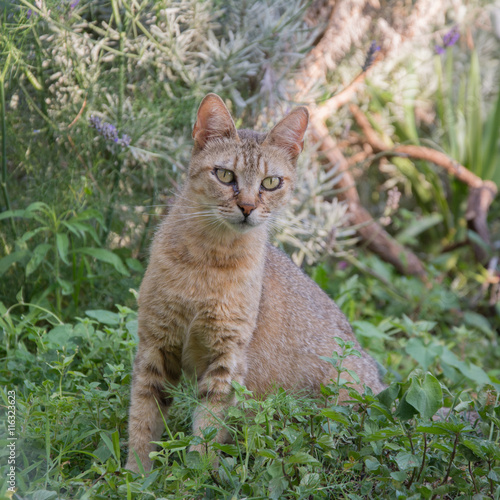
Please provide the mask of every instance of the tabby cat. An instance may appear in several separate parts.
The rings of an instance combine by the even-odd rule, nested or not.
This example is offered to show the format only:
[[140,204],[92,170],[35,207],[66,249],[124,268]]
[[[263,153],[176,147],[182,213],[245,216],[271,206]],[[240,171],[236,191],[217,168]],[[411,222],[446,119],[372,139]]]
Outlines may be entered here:
[[[210,93],[201,102],[193,132],[194,146],[186,183],[154,237],[149,265],[140,289],[139,300],[139,345],[134,364],[129,425],[129,455],[127,468],[138,472],[137,456],[146,470],[151,468],[149,453],[155,449],[151,442],[160,439],[164,425],[159,407],[165,416],[172,401],[164,383],[177,384],[182,372],[198,381],[199,396],[205,401],[194,414],[193,432],[200,436],[200,430],[223,418],[227,407],[234,403],[232,381],[242,383],[258,397],[278,385],[288,390],[301,389],[317,392],[321,383],[327,383],[336,375],[331,365],[319,358],[340,350],[333,336],[356,342],[348,321],[333,301],[284,254],[268,243],[268,232],[273,220],[292,194],[296,175],[296,160],[302,149],[309,116],[306,107],[297,107],[266,134],[237,129],[221,97]],[[376,392],[383,389],[375,361],[362,351],[362,358],[348,357],[344,366],[357,372],[362,382]],[[221,429],[216,437],[220,443],[228,437]]]

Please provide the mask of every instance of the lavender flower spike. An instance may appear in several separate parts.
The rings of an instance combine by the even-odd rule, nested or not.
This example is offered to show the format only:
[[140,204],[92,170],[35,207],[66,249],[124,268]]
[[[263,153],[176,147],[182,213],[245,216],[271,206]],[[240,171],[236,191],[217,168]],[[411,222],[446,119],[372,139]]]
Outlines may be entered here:
[[131,139],[128,135],[125,134],[120,138],[116,127],[108,122],[103,122],[98,116],[91,115],[89,119],[90,125],[97,130],[97,132],[107,140],[116,143],[122,147],[126,147],[130,145]]
[[460,34],[457,26],[455,26],[443,36],[443,42],[442,46],[437,44],[435,47],[435,52],[438,54],[443,54],[446,48],[455,45],[460,38]]
[[373,64],[375,57],[375,53],[380,50],[381,47],[377,45],[375,41],[372,41],[367,53],[364,64],[363,63],[362,70],[363,72],[367,71],[368,68]]

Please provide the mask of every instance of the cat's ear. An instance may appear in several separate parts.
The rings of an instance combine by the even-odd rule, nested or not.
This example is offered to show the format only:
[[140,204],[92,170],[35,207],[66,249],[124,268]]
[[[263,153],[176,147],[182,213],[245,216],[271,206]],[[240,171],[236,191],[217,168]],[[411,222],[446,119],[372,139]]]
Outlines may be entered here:
[[293,160],[299,155],[303,148],[305,132],[307,128],[309,119],[309,114],[306,107],[301,107],[296,108],[279,122],[269,133],[264,141],[263,145],[267,144],[277,146],[287,151]]
[[239,142],[239,137],[237,133],[235,125],[229,112],[222,99],[216,94],[210,93],[202,100],[197,113],[197,119],[193,129],[192,135],[195,142],[195,146],[200,149],[203,149],[208,141],[215,138],[230,138]]

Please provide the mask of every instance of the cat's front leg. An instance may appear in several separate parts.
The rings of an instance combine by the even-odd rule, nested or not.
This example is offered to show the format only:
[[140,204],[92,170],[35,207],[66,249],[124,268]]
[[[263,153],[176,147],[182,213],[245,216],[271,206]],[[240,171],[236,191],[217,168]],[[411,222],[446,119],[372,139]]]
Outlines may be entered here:
[[131,395],[131,403],[129,417],[129,453],[126,468],[135,472],[139,472],[136,454],[146,473],[151,469],[152,463],[149,457],[149,453],[155,450],[155,445],[150,442],[160,440],[164,427],[162,415],[165,419],[172,400],[165,392],[165,383],[177,384],[180,378],[181,371],[180,364],[175,353],[171,352],[168,348],[141,341],[139,345],[134,364]]
[[[232,381],[234,380],[243,385],[246,372],[246,362],[242,346],[228,345],[226,351],[216,356],[200,379],[198,385],[199,403],[194,413],[193,420],[193,434],[202,437],[204,429],[215,426],[218,430],[215,440],[218,444],[230,441],[230,436],[225,425],[225,420],[228,408],[236,403]],[[203,454],[206,450],[206,446],[202,444],[191,447],[192,450],[196,450]]]

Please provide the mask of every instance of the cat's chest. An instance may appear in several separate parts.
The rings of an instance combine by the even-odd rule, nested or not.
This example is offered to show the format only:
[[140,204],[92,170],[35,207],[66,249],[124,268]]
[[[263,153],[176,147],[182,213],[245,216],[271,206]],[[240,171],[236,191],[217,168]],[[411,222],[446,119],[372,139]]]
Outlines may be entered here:
[[170,261],[162,273],[162,280],[165,284],[164,291],[167,297],[175,296],[176,300],[191,308],[208,303],[216,302],[237,304],[241,301],[248,300],[252,295],[260,296],[262,281],[262,270],[258,268],[246,269],[235,267],[229,270],[201,264],[196,266],[192,266]]
[[175,256],[165,255],[151,260],[146,277],[141,288],[141,295],[153,298],[157,308],[164,311],[172,311],[172,314],[162,314],[165,321],[169,323],[169,316],[183,319],[176,322],[177,336],[184,337],[188,329],[192,328],[193,320],[199,325],[213,323],[224,325],[234,321],[253,323],[257,318],[262,290],[263,266],[259,263],[251,265],[241,262],[231,268],[214,266],[201,262],[195,264],[178,260]]
[[[262,270],[258,268],[244,270],[236,268],[229,273],[211,266],[187,266],[179,262],[163,261],[161,272],[156,268],[154,273],[156,284],[155,288],[156,302],[161,310],[165,342],[176,345],[182,350],[182,366],[187,374],[203,373],[213,358],[217,349],[222,346],[227,338],[242,345],[248,343],[256,326],[262,290]],[[150,266],[156,265],[152,261]]]

